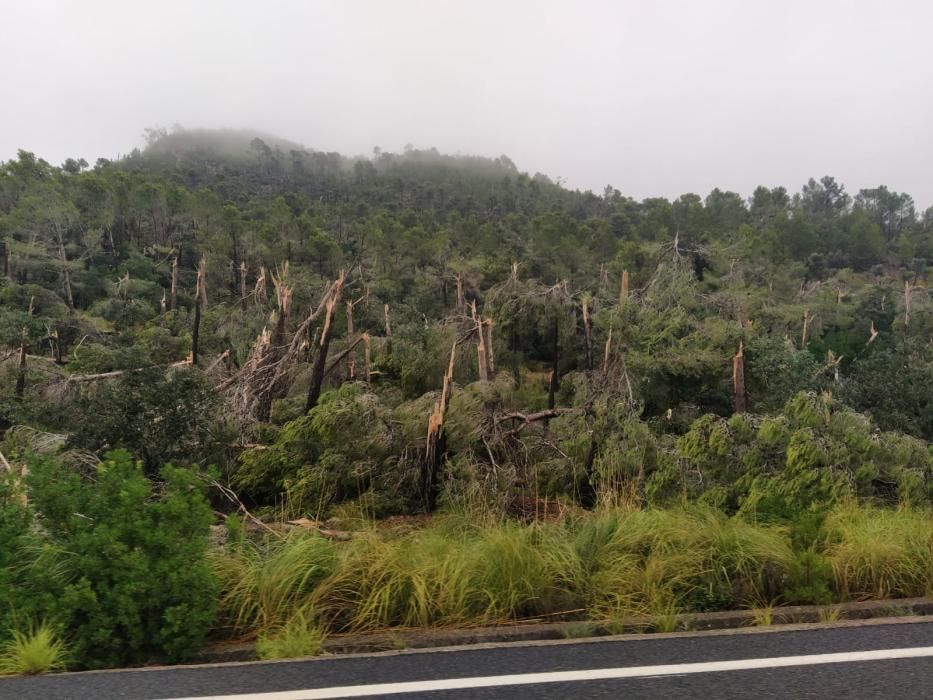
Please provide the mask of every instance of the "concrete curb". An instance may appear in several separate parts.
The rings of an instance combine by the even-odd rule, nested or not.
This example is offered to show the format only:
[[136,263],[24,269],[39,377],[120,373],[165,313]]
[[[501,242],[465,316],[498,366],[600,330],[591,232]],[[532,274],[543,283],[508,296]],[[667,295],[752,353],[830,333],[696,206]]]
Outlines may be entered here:
[[[654,632],[658,628],[652,617],[629,617],[616,622],[595,621],[527,622],[485,627],[446,629],[401,629],[389,632],[332,635],[324,644],[324,653],[341,655],[442,647],[581,638],[617,635],[623,632]],[[933,615],[933,597],[843,603],[836,605],[781,606],[772,608],[770,624],[774,626],[850,620]],[[682,614],[673,618],[670,631],[696,631],[746,628],[758,625],[762,612],[753,610]],[[197,664],[237,662],[257,660],[255,645],[251,643],[228,643],[207,648],[190,661]]]

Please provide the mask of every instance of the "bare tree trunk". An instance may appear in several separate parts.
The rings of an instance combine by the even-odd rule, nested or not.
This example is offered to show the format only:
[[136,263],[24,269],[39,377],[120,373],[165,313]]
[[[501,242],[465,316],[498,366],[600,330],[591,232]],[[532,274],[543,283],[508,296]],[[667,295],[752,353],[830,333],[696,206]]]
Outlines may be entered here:
[[178,256],[176,255],[172,258],[171,275],[170,300],[170,309],[174,311],[177,305],[177,288],[178,266]]
[[814,316],[810,314],[808,310],[805,310],[803,317],[803,322],[801,340],[801,347],[806,348],[809,338],[809,328],[810,324],[814,318]]
[[734,413],[744,413],[747,409],[747,400],[744,375],[744,345],[741,339],[738,351],[733,358],[733,376],[734,398]]
[[28,347],[27,338],[28,338],[25,326],[21,332],[21,341],[19,363],[19,369],[15,389],[15,396],[21,400],[24,394],[27,369],[27,351]]
[[[354,333],[353,312],[354,302],[352,301],[346,301],[346,308],[347,330],[347,341],[351,343]],[[355,377],[355,358],[353,354],[348,357],[346,377],[348,381],[353,381]]]
[[905,289],[904,293],[905,301],[905,329],[909,328],[911,318],[912,304],[912,294],[913,288],[909,280],[905,282]]
[[457,271],[456,276],[456,308],[459,309],[463,308],[464,304],[464,298],[462,278],[461,273]]
[[194,325],[192,335],[192,356],[191,360],[193,367],[198,365],[199,335],[202,309],[202,300],[205,296],[202,292],[202,288],[205,284],[203,277],[203,266],[199,266],[197,277],[197,282],[195,298],[195,312]]
[[587,367],[588,371],[593,369],[593,362],[592,341],[590,319],[588,305],[588,301],[585,297],[582,302],[582,315],[584,327],[585,344],[586,348]]
[[555,409],[556,393],[559,387],[559,361],[560,357],[559,342],[559,324],[556,317],[553,322],[552,331],[552,341],[553,357],[552,370],[549,383],[548,400],[548,409]]
[[603,372],[604,374],[608,373],[609,359],[612,340],[612,326],[610,325],[609,331],[607,337],[604,348],[603,367]]
[[207,272],[206,267],[206,259],[203,255],[199,263],[198,274],[201,281],[199,288],[200,297],[202,305],[206,309],[208,305],[208,301],[206,287],[206,276]]
[[60,242],[59,249],[60,258],[63,264],[63,283],[65,295],[65,300],[67,305],[70,310],[74,310],[74,306],[71,283],[70,280],[70,272],[67,268],[67,260],[64,247]]
[[325,317],[320,339],[320,344],[313,362],[311,378],[306,403],[306,413],[315,407],[320,397],[325,370],[327,357],[333,328],[333,316],[337,303],[341,300],[343,286],[345,278],[345,274],[342,270],[333,288],[331,295],[326,304]]
[[489,377],[486,363],[487,357],[483,325],[476,312],[476,305],[475,300],[471,302],[471,312],[473,321],[475,325],[475,332],[477,340],[477,353],[479,380],[484,382],[488,381]]
[[490,318],[485,320],[486,336],[487,366],[488,370],[491,375],[495,375],[495,364],[493,348],[493,340],[492,336],[493,320]]
[[619,301],[622,302],[628,297],[629,289],[629,274],[627,270],[623,270],[621,280]]
[[164,317],[166,310],[166,293],[163,288],[163,295],[160,301],[160,317]]
[[370,337],[368,333],[363,333],[364,351],[364,373],[365,381],[367,384],[371,383],[371,350]]
[[247,305],[247,267],[245,261],[241,261],[239,267],[239,280],[240,300],[241,306],[245,309]]
[[386,340],[386,353],[391,356],[392,350],[392,333],[389,312],[389,304],[385,303],[384,306],[385,332]]
[[435,404],[429,418],[426,442],[426,453],[425,466],[422,477],[422,491],[429,511],[435,510],[437,497],[437,476],[444,449],[443,423],[451,394],[457,342],[454,341],[450,352],[447,371],[444,376],[441,394]]

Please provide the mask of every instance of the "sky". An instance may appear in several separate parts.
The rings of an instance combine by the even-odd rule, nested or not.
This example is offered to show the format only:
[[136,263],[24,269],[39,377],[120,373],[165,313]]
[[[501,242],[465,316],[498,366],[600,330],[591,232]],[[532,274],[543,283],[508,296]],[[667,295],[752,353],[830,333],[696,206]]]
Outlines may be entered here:
[[0,161],[25,148],[57,165],[68,157],[114,157],[142,144],[144,127],[255,128],[314,148],[352,155],[401,150],[407,144],[444,152],[511,157],[522,171],[545,173],[569,186],[599,192],[608,184],[635,198],[730,189],[747,196],[759,184],[797,189],[810,177],[832,174],[852,192],[881,184],[912,195],[921,209],[933,204],[933,4],[924,0],[695,1],[399,0],[158,0],[0,0]]

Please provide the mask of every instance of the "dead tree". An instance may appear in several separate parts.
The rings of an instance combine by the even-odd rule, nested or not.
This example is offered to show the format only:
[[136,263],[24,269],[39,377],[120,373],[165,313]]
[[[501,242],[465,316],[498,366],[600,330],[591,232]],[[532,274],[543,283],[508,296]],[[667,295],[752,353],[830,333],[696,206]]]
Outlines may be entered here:
[[309,411],[316,406],[321,392],[327,356],[333,329],[333,316],[337,304],[341,298],[346,273],[342,270],[325,305],[325,317],[319,345],[312,368],[311,379],[308,391],[305,410]]
[[24,327],[21,332],[21,342],[19,356],[19,367],[15,389],[15,395],[18,399],[22,399],[24,395],[27,369],[27,358],[28,342],[27,329]]
[[[354,301],[346,301],[346,313],[347,331],[346,335],[348,342],[352,339],[354,334],[353,313]],[[346,377],[348,381],[353,381],[355,377],[355,359],[351,354],[348,359],[346,369]]]
[[[292,290],[287,283],[288,264],[286,260],[278,275],[273,274],[273,283],[276,291],[277,315],[276,324],[269,340],[267,352],[265,352],[257,368],[261,370],[266,367],[273,366],[279,362],[284,354],[285,336],[291,306]],[[284,375],[274,376],[258,393],[257,398],[256,418],[261,422],[267,422],[271,415],[271,409],[273,400],[281,397],[284,393]]]
[[166,312],[166,292],[163,288],[163,295],[160,301],[160,316],[164,316]]
[[559,363],[560,359],[559,332],[559,320],[555,317],[552,323],[552,347],[553,355],[552,370],[550,374],[548,394],[548,409],[554,409],[556,401],[556,393],[559,388]]
[[192,344],[191,359],[192,365],[197,366],[198,361],[199,339],[199,334],[201,321],[202,305],[202,301],[206,296],[206,292],[201,291],[206,284],[203,265],[198,268],[195,298],[195,315],[192,336]]
[[734,400],[734,413],[745,413],[747,409],[747,400],[744,375],[744,342],[740,340],[738,352],[733,356],[733,378]]
[[67,266],[67,259],[63,243],[60,240],[59,245],[59,253],[63,268],[63,284],[65,295],[66,304],[70,310],[74,310],[74,304],[70,276],[70,272]]
[[206,289],[207,267],[206,259],[203,255],[199,263],[198,271],[199,277],[202,281],[198,289],[203,307],[205,310],[208,305],[207,293]]
[[627,270],[623,270],[621,278],[620,291],[619,302],[622,303],[628,297],[629,289],[629,274]]
[[471,312],[475,333],[477,340],[477,355],[479,380],[485,382],[489,380],[489,376],[487,366],[487,354],[485,344],[485,335],[481,319],[477,315],[475,299],[471,303]]
[[371,340],[368,333],[363,333],[362,337],[364,344],[364,380],[368,385],[371,381]]
[[592,371],[593,367],[593,361],[592,340],[590,320],[588,304],[588,300],[585,296],[582,301],[582,316],[584,327],[584,335],[586,351],[587,369]]
[[806,309],[803,316],[803,322],[801,338],[801,347],[806,348],[809,338],[809,333],[810,325],[815,317]]
[[904,300],[905,298],[905,322],[904,320],[905,329],[908,329],[910,324],[912,307],[912,293],[915,287],[911,285],[910,281],[908,279],[905,283]]
[[495,375],[495,364],[493,348],[493,340],[492,335],[493,321],[491,318],[487,318],[484,323],[486,332],[487,367],[490,374]]
[[247,267],[245,261],[241,261],[239,267],[239,280],[240,302],[242,307],[246,309],[247,301]]
[[385,303],[384,306],[384,319],[386,342],[386,354],[391,356],[392,350],[392,332],[389,311],[389,304]]
[[444,419],[452,391],[453,375],[456,355],[457,341],[454,340],[449,357],[448,366],[444,376],[441,393],[437,400],[429,417],[426,441],[426,452],[425,465],[422,477],[422,491],[429,511],[436,507],[438,474],[444,450]]
[[177,289],[178,267],[178,257],[176,253],[172,260],[171,273],[170,300],[170,308],[173,312],[176,308],[177,302]]
[[462,309],[465,305],[464,301],[464,297],[462,276],[460,272],[457,272],[455,277],[456,281],[456,309]]

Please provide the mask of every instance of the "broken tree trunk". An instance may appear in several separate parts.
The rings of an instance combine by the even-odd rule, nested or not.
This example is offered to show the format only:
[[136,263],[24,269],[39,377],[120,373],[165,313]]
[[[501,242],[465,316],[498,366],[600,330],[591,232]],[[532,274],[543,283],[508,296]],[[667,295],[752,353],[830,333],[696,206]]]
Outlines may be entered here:
[[66,304],[70,310],[74,310],[74,305],[70,277],[70,273],[67,267],[67,260],[64,246],[60,243],[59,250],[60,257],[63,264],[63,282]]
[[495,365],[493,349],[492,331],[493,323],[492,319],[487,318],[485,321],[486,337],[487,367],[491,375],[495,375]]
[[370,337],[368,333],[364,333],[362,336],[364,344],[364,380],[368,385],[371,381],[371,356]]
[[[354,334],[353,313],[354,301],[346,301],[347,337],[348,341],[352,338]],[[353,381],[355,377],[355,358],[350,353],[346,368],[346,377],[348,381]]]
[[199,345],[199,335],[201,319],[201,307],[203,298],[202,289],[205,283],[203,276],[203,269],[199,266],[197,277],[197,281],[195,297],[195,312],[194,325],[192,335],[192,342],[191,361],[192,365],[197,366]]
[[553,354],[552,370],[550,377],[548,395],[548,409],[555,409],[556,393],[559,387],[559,362],[560,358],[559,339],[559,323],[555,317],[552,328]]
[[164,316],[166,312],[166,292],[163,288],[163,295],[160,301],[160,316]]
[[803,316],[803,324],[801,338],[801,347],[806,347],[809,339],[809,330],[810,324],[815,317],[806,310]]
[[308,391],[305,410],[309,411],[317,405],[321,390],[325,372],[327,356],[333,329],[333,317],[336,306],[341,298],[345,276],[345,272],[341,271],[328,299],[325,308],[325,317],[318,350],[312,368],[311,380]]
[[19,357],[19,367],[15,389],[15,396],[21,400],[24,394],[27,368],[27,351],[28,347],[27,338],[28,338],[25,326],[21,332],[21,343]]
[[240,301],[242,307],[246,309],[247,301],[247,267],[245,261],[241,261],[239,268],[239,279]]
[[623,270],[621,278],[620,290],[620,294],[619,299],[620,303],[627,299],[629,291],[629,274],[627,270]]
[[178,256],[176,255],[172,258],[171,275],[170,300],[170,309],[174,311],[176,309],[177,301],[177,288],[178,266]]
[[738,352],[733,356],[733,377],[734,399],[734,413],[744,413],[747,409],[747,400],[744,375],[744,342],[740,340]]
[[487,355],[485,345],[485,336],[482,323],[477,315],[475,300],[471,302],[471,313],[473,321],[475,325],[475,333],[477,340],[477,353],[479,380],[485,382],[489,379],[487,364]]
[[905,281],[905,289],[904,293],[905,301],[905,329],[909,328],[911,318],[912,302],[912,293],[914,288],[909,281]]
[[441,394],[435,403],[429,418],[426,441],[426,453],[425,466],[422,479],[422,491],[429,511],[435,509],[437,496],[437,477],[444,448],[443,427],[444,417],[448,406],[452,389],[453,374],[456,355],[457,341],[453,342],[449,358],[448,367],[444,376]]
[[462,276],[460,272],[456,272],[456,309],[462,309],[464,305],[464,298]]
[[391,355],[392,351],[392,333],[389,312],[389,304],[385,303],[384,306],[385,332],[386,340],[386,351],[387,355]]
[[198,274],[201,281],[198,289],[203,307],[206,310],[208,303],[206,288],[206,278],[207,274],[206,265],[206,259],[203,255],[199,263]]
[[608,373],[610,351],[611,347],[612,339],[612,327],[611,324],[609,330],[604,348],[603,367],[603,372],[604,374]]
[[584,327],[584,334],[586,351],[587,369],[592,371],[593,367],[592,339],[588,303],[587,297],[582,300],[582,315]]

